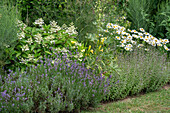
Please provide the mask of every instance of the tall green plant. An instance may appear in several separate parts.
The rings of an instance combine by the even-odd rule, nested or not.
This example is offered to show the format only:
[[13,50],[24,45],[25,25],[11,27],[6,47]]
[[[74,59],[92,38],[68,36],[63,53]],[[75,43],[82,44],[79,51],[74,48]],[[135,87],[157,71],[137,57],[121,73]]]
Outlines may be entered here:
[[163,0],[159,5],[158,3],[158,8],[156,14],[155,13],[154,20],[155,24],[153,24],[154,26],[152,27],[153,31],[153,35],[154,34],[160,37],[165,37],[169,39],[170,39],[170,23],[169,25],[170,21],[170,9],[168,0]]
[[0,8],[1,6],[0,11],[0,71],[3,71],[1,70],[4,64],[5,64],[6,58],[9,56],[5,54],[5,48],[10,46],[13,47],[15,46],[16,42],[15,42],[17,38],[17,29],[18,31],[16,23],[17,22],[17,18],[19,18],[19,13],[17,12],[17,8],[13,6],[13,4],[11,0],[2,0],[0,3]]
[[169,19],[170,12],[169,1],[167,0],[129,0],[128,2],[128,6],[125,8],[128,13],[128,19],[132,22],[132,26],[131,27],[136,29],[143,28],[148,31],[156,37],[161,38],[166,38],[170,39],[170,33],[169,27],[170,25],[168,24],[170,20]]
[[146,18],[147,20],[149,16],[148,13],[150,11],[150,7],[148,6],[151,6],[152,2],[152,0],[129,0],[128,4],[128,8],[127,6],[126,11],[127,11],[129,20],[132,22],[132,27],[135,29],[143,28],[148,31],[148,27],[149,27],[146,23]]

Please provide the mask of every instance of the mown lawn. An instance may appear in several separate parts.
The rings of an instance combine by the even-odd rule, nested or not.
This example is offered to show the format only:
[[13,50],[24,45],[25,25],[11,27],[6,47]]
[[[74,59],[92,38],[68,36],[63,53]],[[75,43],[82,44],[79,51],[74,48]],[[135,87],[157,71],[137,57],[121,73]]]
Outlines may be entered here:
[[170,85],[166,85],[160,90],[155,92],[151,92],[147,94],[141,94],[137,96],[129,97],[125,99],[113,102],[102,104],[95,108],[90,108],[90,109],[86,111],[82,111],[81,113],[170,113]]

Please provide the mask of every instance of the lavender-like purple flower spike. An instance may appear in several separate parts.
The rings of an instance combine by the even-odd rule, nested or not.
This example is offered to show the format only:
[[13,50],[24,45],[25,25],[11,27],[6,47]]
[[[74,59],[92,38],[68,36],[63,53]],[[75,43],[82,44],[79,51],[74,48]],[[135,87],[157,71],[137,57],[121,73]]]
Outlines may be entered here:
[[5,97],[6,95],[7,90],[3,91],[5,92],[1,92],[2,97]]

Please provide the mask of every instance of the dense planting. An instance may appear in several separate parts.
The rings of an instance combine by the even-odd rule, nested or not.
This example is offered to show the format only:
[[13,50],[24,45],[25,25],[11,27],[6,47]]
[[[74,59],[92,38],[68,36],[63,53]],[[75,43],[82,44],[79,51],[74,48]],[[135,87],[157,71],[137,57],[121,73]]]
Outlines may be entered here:
[[17,72],[10,71],[10,73],[5,76],[0,76],[1,89],[0,90],[1,94],[0,97],[1,101],[0,105],[0,109],[3,113],[5,111],[14,112],[27,112],[32,111],[41,112],[45,112],[52,111],[50,112],[66,111],[70,111],[90,106],[94,106],[102,100],[104,96],[108,94],[110,85],[109,84],[109,79],[105,79],[104,77],[98,75],[94,75],[92,70],[86,69],[84,63],[80,64],[76,61],[70,60],[69,61],[66,54],[62,57],[57,54],[54,62],[47,57],[44,64],[42,60],[39,61],[41,64],[37,66],[33,66],[21,74],[19,69]]
[[79,43],[76,39],[77,33],[76,29],[72,23],[71,23],[69,27],[68,28],[65,24],[61,27],[54,21],[50,22],[50,25],[44,25],[44,21],[40,18],[34,22],[35,27],[29,27],[20,21],[18,19],[18,26],[20,29],[20,33],[19,31],[18,36],[17,45],[13,48],[12,48],[8,45],[6,49],[7,54],[8,52],[9,58],[6,62],[7,67],[5,68],[15,69],[12,67],[16,66],[21,68],[25,70],[26,66],[30,66],[37,63],[37,62],[41,57],[43,60],[44,55],[49,55],[54,58],[56,50],[57,51],[63,51],[63,53],[68,53],[70,52],[75,55],[71,57],[78,57],[75,53],[79,52],[79,59],[81,62],[84,52],[85,52],[85,48],[83,44]]
[[[74,13],[79,12],[79,19],[68,25],[64,24],[59,27],[60,21],[53,18],[42,17],[32,15],[31,23],[35,17],[36,21],[27,25],[21,21],[17,17],[18,12],[12,12],[13,3],[10,7],[10,2],[6,1],[0,3],[4,8],[8,6],[4,12],[0,8],[0,26],[1,31],[0,38],[0,54],[4,56],[0,56],[0,112],[54,112],[80,112],[80,110],[96,106],[101,102],[115,100],[124,98],[130,95],[135,95],[144,92],[154,91],[158,89],[169,82],[170,78],[169,59],[169,39],[164,37],[160,38],[153,35],[145,29],[135,25],[136,29],[130,30],[131,23],[126,18],[129,13],[122,11],[123,7],[117,8],[119,6],[132,7],[125,2],[114,1],[112,6],[112,0],[109,0],[105,3],[99,0],[95,2],[89,1],[88,3],[80,1],[78,3],[80,6],[75,5]],[[85,32],[88,27],[90,17],[83,17],[81,14],[83,13],[91,2],[94,10],[94,20],[90,21],[95,27],[94,32],[90,31]],[[25,8],[21,8],[21,3],[25,1],[24,5],[28,4],[27,0],[23,0],[20,2],[16,2],[16,6],[18,5],[22,13],[25,14]],[[68,10],[71,6],[66,7],[69,3],[72,4],[76,1],[63,1],[63,8]],[[60,10],[61,1],[55,3],[58,5],[56,11]],[[29,4],[41,4],[41,1],[34,1]],[[85,4],[83,11],[81,8],[81,4]],[[31,12],[37,8],[27,9]],[[10,20],[7,16],[16,18]],[[89,18],[85,22],[82,18]],[[80,38],[81,35],[78,33],[83,33],[83,37]],[[52,11],[52,9],[46,9],[46,11]],[[48,4],[44,4],[44,6],[51,6]],[[40,14],[45,11],[40,12],[34,12]],[[106,3],[110,3],[109,8]],[[64,12],[65,18],[70,14],[66,16]],[[8,39],[7,42],[3,40]],[[87,23],[83,24],[82,21]],[[52,18],[49,22],[48,20]]]

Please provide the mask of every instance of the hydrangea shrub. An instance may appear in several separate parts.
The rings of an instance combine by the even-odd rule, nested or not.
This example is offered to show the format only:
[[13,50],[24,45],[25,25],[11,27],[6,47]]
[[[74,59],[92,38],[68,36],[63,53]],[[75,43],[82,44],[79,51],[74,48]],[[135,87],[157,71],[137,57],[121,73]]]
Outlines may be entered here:
[[20,28],[20,32],[18,33],[18,37],[17,44],[14,49],[10,48],[11,47],[6,48],[6,51],[9,55],[9,59],[5,62],[7,63],[9,68],[15,67],[14,66],[26,68],[26,66],[29,66],[36,63],[40,58],[44,58],[44,55],[50,55],[51,57],[55,57],[56,50],[57,51],[61,51],[64,53],[68,53],[70,52],[75,55],[72,56],[78,59],[77,52],[79,52],[79,60],[81,61],[84,55],[85,49],[84,44],[79,43],[76,39],[77,33],[76,29],[73,24],[72,22],[69,27],[64,24],[61,28],[55,21],[51,21],[50,25],[48,25],[44,24],[44,21],[40,18],[34,22],[35,27],[28,27],[23,23],[20,21],[18,21],[18,27]]

